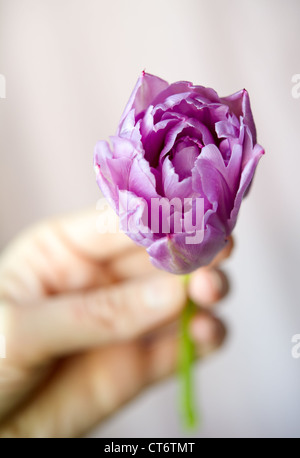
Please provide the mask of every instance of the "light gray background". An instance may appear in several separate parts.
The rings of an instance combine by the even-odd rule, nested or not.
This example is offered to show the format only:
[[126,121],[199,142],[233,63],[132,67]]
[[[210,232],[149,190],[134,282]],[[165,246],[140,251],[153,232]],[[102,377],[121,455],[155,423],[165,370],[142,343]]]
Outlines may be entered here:
[[[209,360],[197,365],[196,377],[203,419],[199,437],[300,437],[300,361],[291,357],[291,337],[300,332],[299,281],[300,215],[299,209],[300,131],[300,99],[291,97],[292,76],[300,71],[300,51],[299,28],[300,4],[298,0],[204,0],[0,0],[0,71],[7,79],[7,99],[0,101],[0,248],[26,225],[46,216],[95,204],[99,195],[92,166],[92,153],[95,142],[114,133],[118,120],[139,73],[143,68],[168,80],[190,79],[195,83],[214,87],[223,96],[246,87],[250,93],[260,141],[267,153],[260,163],[251,194],[244,204],[235,233],[237,244],[235,252],[226,268],[232,280],[232,293],[218,309],[230,327],[230,337],[223,349]],[[183,436],[175,409],[176,383],[174,379],[150,390],[91,434],[97,437]]]

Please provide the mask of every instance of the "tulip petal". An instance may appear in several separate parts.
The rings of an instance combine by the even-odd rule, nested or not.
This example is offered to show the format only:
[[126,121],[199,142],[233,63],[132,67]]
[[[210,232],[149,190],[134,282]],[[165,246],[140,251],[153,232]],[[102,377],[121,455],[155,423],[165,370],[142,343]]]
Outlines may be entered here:
[[100,142],[96,145],[94,159],[97,181],[104,194],[119,215],[121,227],[136,243],[146,247],[152,262],[156,267],[178,274],[188,273],[203,265],[207,265],[226,244],[229,236],[235,225],[242,200],[249,190],[258,161],[264,152],[262,147],[256,143],[256,132],[247,91],[243,90],[221,99],[213,89],[193,85],[187,81],[180,81],[170,85],[164,80],[143,72],[138,81],[122,116],[116,136],[110,138],[111,146],[106,142]]
[[118,194],[117,187],[113,181],[110,170],[106,161],[114,156],[107,141],[100,141],[95,145],[94,156],[94,165],[96,176],[96,180],[103,194],[106,198],[115,211],[117,210]]
[[200,177],[203,193],[215,209],[225,228],[227,227],[227,224],[234,201],[234,193],[228,180],[228,174],[221,154],[216,145],[206,145],[203,149],[201,154],[196,162],[193,172],[194,177],[198,175]]
[[220,99],[217,93],[213,89],[195,85],[188,81],[180,81],[170,85],[157,95],[153,102],[154,106],[164,102],[168,97],[179,94],[197,94],[199,100],[200,100],[204,103],[220,103]]
[[121,117],[120,124],[120,129],[122,129],[122,125],[129,112],[134,109],[135,117],[136,117],[142,112],[147,109],[157,95],[168,87],[169,85],[167,82],[153,75],[143,72],[142,72],[131,95],[129,100]]
[[162,238],[152,243],[147,249],[151,262],[155,267],[177,274],[186,274],[202,266],[209,264],[217,253],[223,248],[224,248],[227,242],[223,232],[212,226],[208,225],[204,232],[204,240],[199,244],[186,244],[186,240],[187,234],[172,234],[167,237]]
[[245,164],[243,168],[239,185],[239,188],[234,201],[234,205],[230,215],[230,219],[228,223],[230,233],[232,231],[236,223],[238,214],[242,201],[243,197],[247,194],[248,191],[254,176],[255,170],[260,159],[264,154],[264,149],[258,144],[256,144],[252,152],[252,158]]
[[162,170],[162,179],[164,190],[164,194],[167,198],[171,200],[175,197],[179,197],[182,199],[193,196],[194,195],[192,187],[192,177],[188,177],[179,182],[179,177],[175,170],[173,165],[168,157],[166,157],[163,163]]
[[147,247],[153,243],[154,238],[148,226],[148,204],[144,199],[127,190],[120,190],[118,195],[119,207],[118,216],[119,214],[120,229],[124,232],[137,244]]
[[256,144],[256,130],[254,121],[251,109],[250,100],[248,92],[244,89],[229,96],[220,99],[222,102],[229,106],[230,110],[237,116],[237,118],[243,117],[244,122],[249,128],[251,132],[254,144]]

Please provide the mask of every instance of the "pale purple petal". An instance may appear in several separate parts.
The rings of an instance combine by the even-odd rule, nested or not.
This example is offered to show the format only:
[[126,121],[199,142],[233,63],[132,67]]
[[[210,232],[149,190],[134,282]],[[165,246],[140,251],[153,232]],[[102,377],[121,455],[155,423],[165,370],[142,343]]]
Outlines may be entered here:
[[151,170],[148,162],[142,157],[137,157],[133,160],[128,179],[128,185],[127,189],[131,192],[148,200],[154,197],[158,197],[156,189],[156,179]]
[[192,176],[192,170],[195,164],[196,160],[200,153],[198,146],[190,146],[185,148],[184,148],[179,151],[174,151],[174,156],[172,160],[172,164],[174,165],[174,168],[179,177],[181,181],[186,178]]
[[120,190],[118,194],[118,203],[119,201],[118,212],[120,225],[120,229],[124,232],[137,244],[147,247],[153,243],[154,238],[148,226],[148,203],[142,198],[137,196],[133,193],[126,190]]
[[228,183],[226,177],[226,168],[221,154],[215,145],[209,145],[204,147],[201,154],[196,162],[193,172],[193,178],[198,175],[200,177],[203,193],[212,205],[216,212],[226,231],[227,231],[227,222],[230,216],[230,213],[233,206],[235,196]]
[[218,137],[221,138],[226,138],[231,137],[236,138],[238,135],[239,129],[238,129],[228,120],[224,120],[217,122],[215,125],[215,129]]
[[234,94],[223,98],[222,97],[222,102],[229,106],[230,110],[238,117],[242,116],[245,124],[249,127],[251,132],[254,145],[256,142],[256,130],[250,104],[250,100],[248,92],[244,89]]
[[214,257],[216,253],[226,246],[227,242],[224,233],[211,226],[207,226],[204,234],[204,238],[201,244],[189,245],[186,244],[186,234],[173,234],[167,237],[164,237],[152,243],[147,249],[152,264],[156,267],[170,272],[176,274],[185,274],[210,263]]
[[166,89],[169,85],[167,82],[153,75],[143,72],[142,72],[131,95],[131,96],[122,115],[120,123],[121,128],[124,120],[127,116],[130,111],[134,109],[135,115],[136,117],[142,112],[147,109],[157,95],[162,91]]
[[197,94],[199,100],[203,101],[203,103],[220,103],[220,99],[217,93],[213,89],[200,86],[196,86],[192,83],[187,81],[179,81],[168,86],[165,90],[158,94],[154,101],[154,105],[164,102],[167,98],[173,95],[187,93],[193,93]]
[[[221,99],[213,89],[197,86],[187,81],[180,81],[170,85],[164,80],[143,72],[138,81],[122,116],[116,136],[110,138],[111,146],[106,142],[100,142],[96,145],[94,159],[97,181],[104,194],[119,215],[121,227],[136,243],[146,247],[152,262],[157,267],[178,274],[184,274],[209,263],[226,244],[229,236],[236,223],[242,199],[249,190],[258,161],[264,152],[262,147],[256,143],[256,132],[247,91],[243,90]],[[167,203],[171,205],[160,206],[156,214],[152,213],[154,202]],[[202,207],[198,209],[196,198],[201,198]],[[196,243],[193,237],[201,234]]]
[[263,148],[258,144],[256,144],[253,150],[253,156],[245,166],[242,172],[241,177],[239,189],[235,198],[234,205],[230,215],[230,219],[228,223],[229,229],[231,233],[236,223],[238,214],[241,204],[243,198],[247,192],[253,178],[255,170],[259,160],[263,156],[264,152]]
[[99,186],[103,194],[107,199],[111,206],[117,211],[118,193],[117,187],[113,181],[110,170],[107,164],[107,159],[112,158],[112,153],[109,146],[108,142],[104,141],[100,141],[95,145],[94,156],[94,167],[96,175],[96,179]]
[[163,163],[162,168],[162,175],[164,194],[167,198],[171,200],[175,197],[179,197],[182,199],[186,197],[191,197],[196,193],[193,193],[192,184],[192,177],[188,177],[181,181],[179,181],[179,177],[175,170],[173,165],[168,157],[166,157]]

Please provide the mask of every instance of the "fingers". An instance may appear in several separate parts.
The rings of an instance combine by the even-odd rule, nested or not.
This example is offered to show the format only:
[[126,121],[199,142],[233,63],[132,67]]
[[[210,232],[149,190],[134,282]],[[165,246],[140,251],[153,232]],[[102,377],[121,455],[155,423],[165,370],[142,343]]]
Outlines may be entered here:
[[81,436],[139,392],[142,385],[142,354],[140,348],[134,344],[128,342],[121,345],[112,346],[104,350],[94,350],[84,354],[71,357],[62,362],[55,375],[36,395],[34,399],[22,409],[8,422],[0,426],[0,438],[68,438]]
[[[177,330],[173,328],[173,332],[161,334],[146,347],[145,351],[146,355],[144,357],[147,361],[147,369],[144,384],[154,383],[170,375],[177,369],[178,363],[178,355],[179,335]],[[201,357],[206,356],[218,348],[223,342],[226,335],[226,331],[223,323],[212,315],[205,312],[198,312],[190,324],[190,331],[196,346],[196,356]]]
[[195,302],[203,307],[210,307],[226,296],[229,290],[229,282],[226,275],[218,266],[231,255],[234,246],[232,237],[230,237],[226,246],[215,258],[210,265],[197,270],[191,275],[188,292],[190,296]]
[[[135,250],[129,250],[122,253],[117,257],[113,258],[109,264],[109,269],[115,277],[123,280],[126,279],[148,274],[158,270],[151,264],[149,256],[143,247]],[[215,258],[209,266],[199,269],[200,272],[203,269],[216,267],[230,256],[233,248],[233,239],[230,237],[226,246]]]
[[53,222],[56,229],[64,239],[83,255],[95,260],[102,262],[137,248],[130,238],[120,231],[119,226],[118,218],[113,210],[105,200],[101,201],[103,204],[101,208],[88,210],[61,218]]
[[[20,308],[10,306],[10,331],[7,345],[10,353],[10,357],[25,364],[33,364],[47,359],[96,346],[133,338],[159,326],[178,315],[185,302],[185,294],[182,283],[179,277],[159,272],[154,269],[154,273],[138,278],[95,290],[52,297],[41,302]],[[218,269],[209,267],[200,269],[192,274],[189,286],[189,294],[196,303],[203,307],[209,307],[225,296],[228,290],[228,282],[224,273]],[[130,273],[130,262],[127,267]]]
[[215,268],[203,268],[194,272],[191,277],[189,285],[189,295],[195,302],[203,307],[209,307],[213,305],[219,301],[226,296],[229,290],[229,283],[227,277],[224,272],[219,269]]
[[136,250],[132,250],[127,252],[120,256],[115,258],[109,263],[109,267],[110,271],[115,278],[122,280],[126,280],[147,275],[156,273],[159,271],[154,267],[150,261],[150,257],[144,248],[141,247]]
[[138,336],[173,319],[185,305],[186,295],[182,282],[178,277],[160,272],[158,274],[138,280],[134,280],[89,292],[54,297],[37,304],[22,308],[13,306],[7,307],[7,357],[22,364],[29,365],[36,364],[54,357],[97,346],[129,340]]
[[[100,214],[92,210],[71,216],[42,223],[22,234],[14,243],[10,245],[0,258],[0,298],[21,305],[30,300],[36,300],[55,294],[89,289],[108,284],[115,280],[120,281],[142,276],[156,272],[143,248],[139,248],[125,235],[121,233],[113,233],[112,228],[108,224],[113,218],[113,211],[108,208]],[[221,253],[214,260],[210,267],[215,266],[230,255],[233,240],[229,238],[229,243]]]
[[197,346],[197,355],[203,357],[215,350],[222,345],[226,336],[226,329],[222,321],[207,311],[203,311],[197,314],[193,319],[190,325],[190,332],[193,339]]
[[[147,385],[155,383],[168,376],[176,370],[178,359],[178,334],[175,328],[167,333],[162,330],[151,339],[133,342],[127,342],[104,349],[92,351],[86,354],[72,357],[62,363],[56,374],[37,394],[33,401],[25,406],[12,420],[0,429],[0,437],[76,437],[82,435],[134,397]],[[192,323],[191,328],[198,350],[198,355],[211,351],[222,343],[225,334],[224,327],[217,319],[207,313],[198,313]]]
[[[121,233],[110,233],[109,228],[99,227],[100,223],[96,221],[99,216],[96,211],[91,210],[77,214],[40,223],[21,234],[0,256],[0,299],[8,300],[21,305],[28,299],[34,300],[52,294],[56,294],[90,288],[110,283],[113,279],[105,263],[117,256],[121,256],[128,251],[134,251],[138,249],[128,237]],[[100,221],[105,226],[106,217],[102,214]]]
[[[107,202],[103,199],[98,209],[90,209],[86,211],[58,219],[55,223],[56,228],[64,238],[65,238],[84,255],[96,260],[101,261],[109,260],[115,257],[118,258],[123,255],[129,259],[131,251],[137,248],[130,238],[120,231],[118,218]],[[216,266],[225,259],[230,256],[233,246],[233,239],[231,235],[226,246],[212,261],[211,266]]]

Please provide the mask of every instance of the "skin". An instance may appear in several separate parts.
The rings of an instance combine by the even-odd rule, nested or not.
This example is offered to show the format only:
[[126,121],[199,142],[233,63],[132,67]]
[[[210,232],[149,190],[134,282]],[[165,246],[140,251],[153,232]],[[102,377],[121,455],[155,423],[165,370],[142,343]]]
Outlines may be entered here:
[[[144,249],[137,246],[123,234],[101,234],[96,229],[99,216],[93,209],[82,213],[43,222],[23,233],[7,247],[0,258],[0,332],[6,336],[6,359],[0,359],[0,437],[79,437],[136,396],[148,386],[172,374],[176,370],[178,342],[177,321],[186,301],[186,292],[180,277],[159,271],[152,266]],[[221,345],[225,335],[224,325],[215,317],[213,306],[228,292],[228,281],[218,265],[231,254],[232,242],[230,238],[228,245],[216,258],[210,266],[200,269],[192,274],[188,293],[200,307],[192,321],[190,331],[196,343],[199,356],[203,357]],[[108,210],[107,218],[112,218]]]

